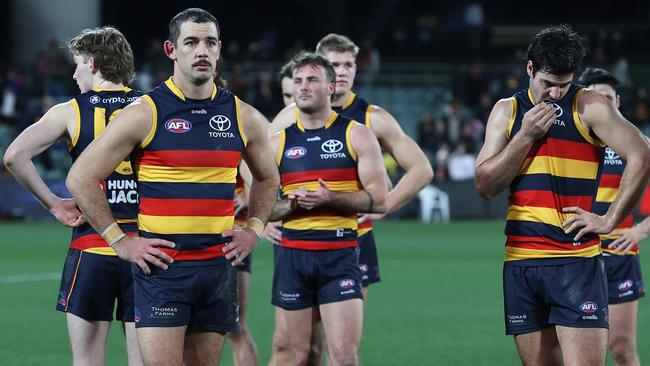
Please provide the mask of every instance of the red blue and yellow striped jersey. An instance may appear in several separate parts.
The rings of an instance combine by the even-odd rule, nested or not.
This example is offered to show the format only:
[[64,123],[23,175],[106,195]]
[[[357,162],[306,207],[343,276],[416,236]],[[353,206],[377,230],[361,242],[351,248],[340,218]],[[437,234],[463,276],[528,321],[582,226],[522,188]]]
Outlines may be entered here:
[[[238,212],[235,216],[235,224],[241,226],[241,227],[245,226],[246,222],[248,219],[248,208],[244,208]],[[236,179],[235,195],[243,195],[245,188],[245,184],[241,174],[238,173]]]
[[[138,99],[142,93],[125,87],[117,89],[94,89],[78,96],[71,100],[75,115],[75,129],[69,145],[69,152],[71,157],[74,162],[93,140],[103,132],[110,120],[116,117],[125,106]],[[101,183],[112,213],[122,230],[127,233],[135,233],[137,229],[138,196],[135,178],[130,160],[126,159]],[[86,223],[72,230],[71,248],[102,255],[116,255],[113,249],[109,247],[105,240],[94,230],[90,224]]]
[[[561,211],[564,207],[577,206],[588,211],[592,210],[593,197],[596,193],[599,174],[599,164],[603,154],[602,143],[584,128],[577,111],[577,98],[584,89],[572,84],[564,97],[553,103],[556,113],[556,119],[545,136],[533,144],[518,173],[510,186],[509,206],[507,212],[505,261],[545,259],[562,259],[580,257],[591,257],[601,254],[599,236],[592,234],[584,236],[578,243],[573,241],[576,232],[565,234],[561,224],[569,216]],[[523,115],[534,106],[530,91],[523,90],[514,95],[511,99],[513,110],[506,136],[510,139],[521,130]]]
[[[352,92],[350,98],[339,107],[332,107],[336,112],[346,117],[356,121],[359,121],[370,128],[370,116],[373,106],[364,99]],[[364,235],[372,230],[372,220],[366,220],[358,225],[358,236]]]
[[[599,215],[604,215],[617,196],[622,176],[626,163],[615,151],[606,146],[604,157],[602,161],[602,174],[599,182],[598,189],[593,205],[593,212]],[[633,226],[634,220],[632,215],[628,215],[623,221],[612,233],[600,236],[602,249],[606,253],[615,255],[614,251],[607,246],[620,236],[620,232]],[[638,255],[639,249],[637,244],[630,250],[626,254],[630,255]]]
[[235,192],[237,169],[247,141],[240,121],[240,102],[233,94],[214,85],[211,97],[203,100],[187,99],[171,78],[141,98],[150,105],[153,111],[153,122],[152,129],[135,153],[136,172],[140,197],[140,209],[138,217],[139,235],[148,238],[160,238],[174,242],[176,246],[173,250],[162,249],[177,261],[214,259],[223,256],[221,249],[227,239],[220,234],[232,228],[234,220],[234,208],[233,201]]
[[[324,180],[332,191],[353,192],[362,189],[357,172],[356,154],[350,142],[350,132],[356,122],[333,112],[325,127],[309,130],[304,128],[300,120],[281,132],[277,158],[281,180],[282,195],[286,197],[301,187],[315,192],[319,187],[319,179]],[[298,210],[283,220],[281,246],[306,250],[331,250],[358,246],[356,214],[325,207],[319,207],[311,210]]]

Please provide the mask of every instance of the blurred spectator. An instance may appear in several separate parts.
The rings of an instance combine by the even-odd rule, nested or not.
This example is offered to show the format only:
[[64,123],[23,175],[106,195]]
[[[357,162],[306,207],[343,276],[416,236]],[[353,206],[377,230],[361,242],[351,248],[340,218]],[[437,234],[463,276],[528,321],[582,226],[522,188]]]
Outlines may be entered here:
[[466,141],[460,141],[453,153],[450,154],[448,160],[448,173],[451,180],[456,181],[474,179],[474,169],[476,158],[471,152]]

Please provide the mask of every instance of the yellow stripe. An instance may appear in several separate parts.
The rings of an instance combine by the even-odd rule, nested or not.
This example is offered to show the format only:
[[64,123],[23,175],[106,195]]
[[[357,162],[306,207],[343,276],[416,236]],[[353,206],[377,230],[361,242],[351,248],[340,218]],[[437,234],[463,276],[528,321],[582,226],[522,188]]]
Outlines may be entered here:
[[91,89],[96,92],[109,91],[117,91],[130,92],[132,89],[128,87],[124,86],[126,87],[110,88],[100,88],[98,87]]
[[358,226],[356,221],[356,217],[325,217],[327,216],[319,217],[309,216],[297,219],[283,221],[283,228],[298,230],[335,230],[340,228],[356,230]]
[[610,255],[615,256],[619,256],[632,255],[630,256],[636,255],[640,255],[638,254],[640,253],[631,251],[631,250],[624,254],[620,252],[615,252],[616,249],[603,248],[602,251],[604,253],[610,254]]
[[357,232],[357,237],[360,237],[366,234],[371,231],[372,231],[372,227],[367,228],[359,229]]
[[185,97],[181,90],[179,89],[173,81],[173,77],[171,77],[167,80],[166,80],[164,84],[172,91],[172,93],[182,100],[185,101]]
[[325,127],[326,129],[330,127],[336,120],[338,116],[338,113],[334,112],[332,112],[332,113],[327,121],[326,120]]
[[618,193],[618,188],[598,188],[596,198],[596,202],[613,202],[615,199]]
[[116,256],[116,254],[112,247],[96,247],[94,248],[90,248],[83,250],[83,252],[101,255]]
[[545,156],[536,156],[535,158],[526,158],[519,173],[520,175],[527,174],[550,174],[554,176],[570,178],[596,179],[598,168],[598,162],[592,162],[570,159]]
[[574,98],[572,106],[572,112],[575,125],[582,137],[587,141],[593,145],[597,146],[602,147],[606,146],[602,141],[595,139],[591,136],[589,132],[584,126],[581,120],[578,112],[577,103],[579,95],[586,89],[581,87],[577,92]]
[[236,219],[234,222],[234,224],[239,226],[242,227],[246,226],[246,220],[242,220]]
[[242,138],[244,146],[246,146],[248,141],[247,137],[244,131],[242,120],[240,116],[240,103],[241,103],[239,98],[235,96],[236,115],[237,123],[241,138]]
[[286,140],[286,134],[285,130],[280,131],[280,132],[278,148],[276,155],[276,161],[278,166],[280,166],[282,158],[284,153],[284,149]]
[[73,134],[72,134],[70,143],[69,144],[69,150],[71,150],[75,147],[77,143],[79,138],[81,125],[80,116],[80,109],[78,103],[75,98],[70,101],[74,111],[75,117],[75,122]]
[[533,105],[537,104],[534,100],[532,93],[532,92],[529,88],[527,91],[527,95],[529,99]]
[[210,99],[213,100],[214,100],[214,99],[217,94],[218,89],[217,88],[216,84],[213,83],[213,88],[212,90]]
[[234,217],[230,216],[158,216],[144,215],[140,214],[138,218],[139,224],[139,229],[152,233],[163,234],[220,234],[227,230],[231,229],[234,223]]
[[[361,189],[361,184],[357,181],[326,181],[327,184],[330,190],[335,191],[349,192],[353,192],[357,191]],[[306,182],[296,183],[284,186],[282,188],[284,194],[289,194],[300,188],[304,188],[311,191],[316,191],[320,186],[319,181],[313,181],[311,182]]]
[[351,158],[355,161],[357,161],[357,156],[356,152],[355,152],[351,142],[351,131],[354,126],[357,122],[353,120],[351,120],[346,129],[346,143],[348,151],[350,154]]
[[514,205],[510,205],[507,211],[507,219],[510,220],[537,222],[562,228],[562,222],[567,218],[572,216],[574,214],[562,214],[553,208],[535,207],[526,207]]
[[150,105],[152,112],[152,121],[151,128],[144,140],[140,144],[140,148],[144,148],[150,143],[154,136],[157,128],[157,110],[156,106],[154,102],[149,95],[144,95],[140,98],[145,101]]
[[505,260],[509,261],[527,259],[552,258],[567,257],[580,257],[589,258],[601,254],[600,245],[596,245],[586,248],[572,251],[562,250],[540,250],[524,248],[519,248],[506,246]]
[[341,107],[343,109],[345,109],[349,107],[354,101],[356,97],[356,94],[353,92],[352,91],[350,97],[345,101]]
[[138,166],[138,180],[146,182],[164,182],[187,183],[236,183],[237,169],[233,168],[205,167],[173,167],[144,165]]
[[94,137],[97,138],[103,132],[106,127],[106,122],[105,108],[95,107],[94,110],[94,119],[93,123],[94,127]]
[[369,128],[371,128],[371,118],[370,118],[372,110],[376,107],[375,106],[369,104],[365,112],[365,122],[364,124]]
[[116,223],[120,224],[133,223],[137,223],[137,218],[132,218],[134,219],[115,219]]
[[513,126],[516,118],[517,102],[516,98],[512,97],[511,98],[511,114],[506,132],[506,137],[509,141],[510,140]]

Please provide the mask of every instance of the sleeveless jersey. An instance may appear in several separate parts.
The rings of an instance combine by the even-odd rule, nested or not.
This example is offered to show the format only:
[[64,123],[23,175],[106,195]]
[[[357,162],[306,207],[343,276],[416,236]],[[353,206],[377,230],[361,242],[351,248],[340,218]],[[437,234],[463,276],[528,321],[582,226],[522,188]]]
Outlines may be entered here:
[[[246,222],[248,218],[248,208],[244,208],[237,213],[234,219],[236,224],[242,227],[245,226]],[[245,184],[241,174],[238,173],[236,179],[235,195],[243,195],[245,188]]]
[[[358,121],[370,128],[370,115],[373,105],[369,104],[365,99],[359,97],[353,92],[350,97],[341,107],[332,107],[336,112],[344,116],[353,120]],[[366,220],[358,225],[358,236],[362,236],[372,230],[372,220]]]
[[[125,88],[107,90],[103,89],[94,89],[78,96],[71,100],[76,119],[74,133],[69,145],[69,154],[74,162],[91,142],[101,134],[109,122],[126,106],[137,99],[143,93]],[[127,233],[135,233],[138,207],[138,200],[137,187],[130,160],[126,159],[101,184],[114,217],[123,231]],[[90,224],[86,223],[72,230],[71,248],[93,253],[107,255],[116,255],[113,249],[109,247],[105,240],[94,230]]]
[[[325,181],[332,191],[355,192],[362,188],[357,172],[356,154],[351,146],[350,135],[351,129],[356,122],[333,112],[325,127],[306,131],[300,120],[281,132],[277,158],[281,180],[282,195],[285,197],[302,187],[312,191],[317,190],[319,186],[319,178]],[[281,246],[306,250],[331,250],[358,246],[356,214],[325,207],[318,207],[311,210],[298,210],[283,220]]]
[[[507,235],[505,261],[532,259],[561,259],[580,257],[591,257],[601,254],[599,236],[592,234],[586,235],[578,242],[573,241],[576,232],[565,234],[561,223],[570,216],[561,212],[564,207],[577,206],[591,212],[593,198],[596,192],[599,175],[599,164],[603,154],[602,143],[584,128],[577,112],[577,98],[584,89],[572,84],[565,96],[553,104],[556,111],[556,119],[545,136],[533,144],[517,175],[511,184],[505,234]],[[530,91],[522,90],[511,98],[513,110],[506,137],[510,139],[521,129],[524,114],[534,106]]]
[[[598,189],[593,205],[593,212],[599,215],[605,214],[616,197],[618,192],[622,175],[626,165],[626,161],[622,159],[611,148],[607,147],[602,162],[602,174],[599,182]],[[608,245],[620,236],[620,231],[625,229],[632,228],[634,219],[632,215],[628,215],[623,221],[612,233],[600,236],[601,240],[602,251],[615,256],[614,250],[608,248]],[[640,251],[637,244],[626,254],[631,255],[636,255]]]
[[237,168],[247,141],[239,119],[240,107],[239,99],[229,92],[214,86],[211,97],[204,100],[187,99],[171,78],[141,98],[151,105],[153,113],[152,129],[135,154],[135,166],[140,198],[140,209],[138,217],[139,234],[143,237],[169,240],[177,244],[174,249],[161,248],[177,261],[196,260],[206,260],[224,256],[220,248],[229,240],[220,234],[232,228],[234,220],[234,200]]

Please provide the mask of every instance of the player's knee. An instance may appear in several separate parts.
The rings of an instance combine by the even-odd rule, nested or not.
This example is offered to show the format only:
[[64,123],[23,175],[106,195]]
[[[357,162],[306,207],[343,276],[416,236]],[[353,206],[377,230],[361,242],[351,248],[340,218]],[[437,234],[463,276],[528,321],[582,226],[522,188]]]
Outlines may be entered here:
[[290,345],[289,337],[285,335],[281,335],[277,334],[279,335],[274,335],[272,343],[273,351],[275,353],[285,353],[290,351],[291,343]]
[[330,351],[330,357],[332,365],[347,366],[359,365],[358,349],[355,347],[347,346],[334,347]]
[[628,337],[616,337],[610,341],[610,349],[612,357],[618,365],[619,364],[626,365],[636,358],[636,350],[633,341]]

